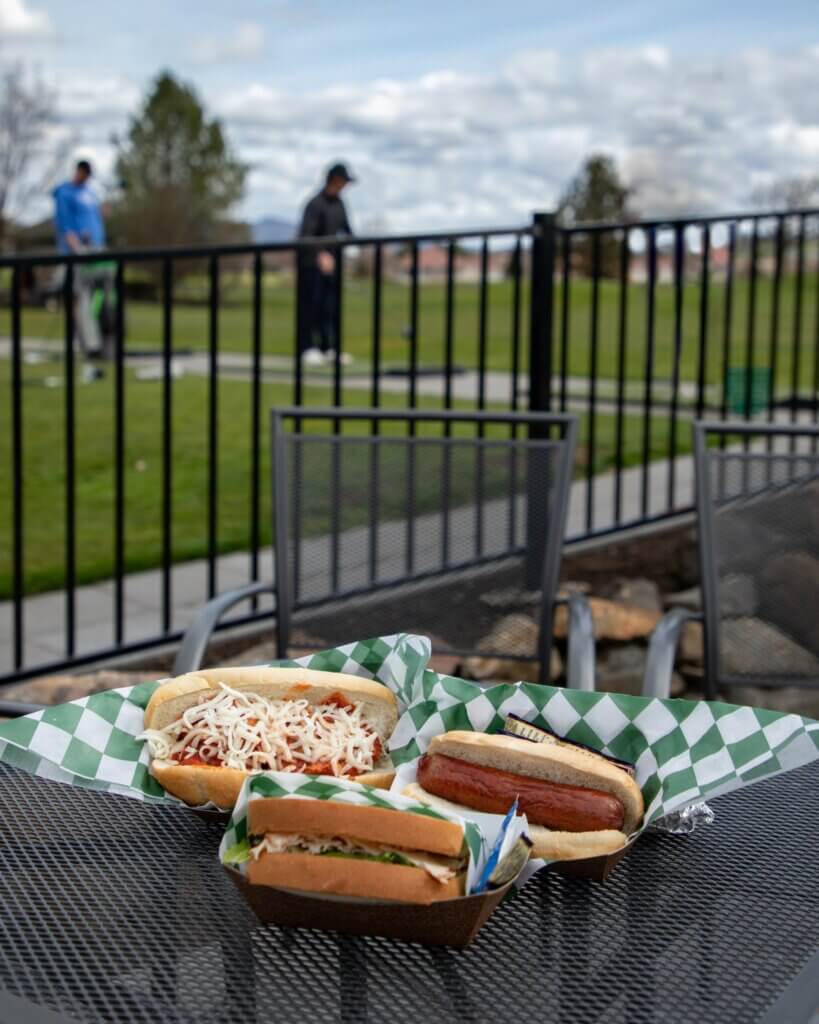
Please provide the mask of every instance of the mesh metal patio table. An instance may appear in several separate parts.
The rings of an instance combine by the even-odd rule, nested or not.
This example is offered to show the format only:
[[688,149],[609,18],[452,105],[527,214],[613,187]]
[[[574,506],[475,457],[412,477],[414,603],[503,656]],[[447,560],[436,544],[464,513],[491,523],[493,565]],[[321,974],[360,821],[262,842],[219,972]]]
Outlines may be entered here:
[[819,828],[819,765],[808,766],[714,801],[716,821],[686,837],[647,832],[606,883],[587,882],[544,870],[495,913],[470,948],[455,950],[259,925],[216,860],[221,827],[187,812],[56,784],[0,764],[0,1021],[31,1021],[248,1022],[471,1022],[517,1020],[582,1022],[721,1021],[787,1020],[787,990],[819,950],[819,875],[815,863]]

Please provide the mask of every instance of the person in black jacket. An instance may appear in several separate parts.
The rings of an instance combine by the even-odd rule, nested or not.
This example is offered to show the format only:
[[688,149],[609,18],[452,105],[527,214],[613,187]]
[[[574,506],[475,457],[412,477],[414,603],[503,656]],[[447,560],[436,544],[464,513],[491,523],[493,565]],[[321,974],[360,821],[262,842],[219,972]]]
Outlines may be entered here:
[[[336,332],[339,282],[336,273],[336,257],[331,250],[302,249],[298,256],[298,314],[300,356],[307,365],[318,365],[335,360],[338,343]],[[339,163],[332,166],[327,172],[325,185],[307,204],[304,210],[298,237],[320,237],[348,235],[352,233],[341,193],[349,183],[355,181],[344,164]],[[342,354],[342,363],[351,361],[348,354]]]

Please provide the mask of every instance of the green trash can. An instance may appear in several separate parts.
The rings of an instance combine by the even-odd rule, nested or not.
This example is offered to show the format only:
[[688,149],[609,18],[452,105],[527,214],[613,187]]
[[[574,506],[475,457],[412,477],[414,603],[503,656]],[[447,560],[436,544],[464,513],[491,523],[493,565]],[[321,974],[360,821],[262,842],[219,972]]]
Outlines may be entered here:
[[[728,368],[725,382],[726,402],[728,409],[733,413],[744,416],[746,412],[746,406],[748,383],[748,369],[744,367]],[[751,369],[750,394],[750,407],[748,411],[752,415],[766,408],[768,404],[770,392],[771,372],[769,367],[755,367]]]

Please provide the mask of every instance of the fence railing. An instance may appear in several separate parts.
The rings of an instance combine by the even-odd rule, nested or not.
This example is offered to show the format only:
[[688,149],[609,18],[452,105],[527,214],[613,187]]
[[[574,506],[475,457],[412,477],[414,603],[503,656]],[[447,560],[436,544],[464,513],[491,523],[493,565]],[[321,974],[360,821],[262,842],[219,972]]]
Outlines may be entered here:
[[[577,412],[580,416],[580,451],[570,513],[570,540],[683,513],[693,507],[690,423],[696,416],[816,420],[819,392],[819,210],[804,210],[559,228],[551,214],[536,214],[529,225],[486,231],[302,240],[272,245],[0,256],[0,432],[7,440],[0,452],[4,496],[0,529],[0,682],[151,647],[178,638],[195,605],[232,586],[271,576],[269,460],[265,437],[266,411],[271,405],[352,405]],[[307,336],[305,304],[297,302],[299,269],[318,248],[335,252],[332,360],[315,369],[300,358],[299,341]],[[100,304],[107,349],[99,377],[76,344]],[[271,615],[262,601],[242,621]],[[96,276],[101,258],[108,264],[104,291]]]

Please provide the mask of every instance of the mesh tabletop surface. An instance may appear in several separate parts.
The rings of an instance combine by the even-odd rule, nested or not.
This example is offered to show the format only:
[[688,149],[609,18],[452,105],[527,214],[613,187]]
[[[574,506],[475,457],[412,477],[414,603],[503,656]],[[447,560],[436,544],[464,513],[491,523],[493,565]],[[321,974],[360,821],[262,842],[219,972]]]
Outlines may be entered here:
[[221,827],[187,812],[51,783],[0,764],[0,989],[80,1021],[197,1022],[401,1022],[564,1021],[569,1022],[758,1021],[819,948],[819,880],[815,858],[819,821],[819,767],[812,765],[715,801],[716,821],[687,837],[646,833],[605,884],[575,880],[544,870],[512,902],[502,905],[466,951],[427,947],[380,938],[359,938],[258,924],[217,862]]

